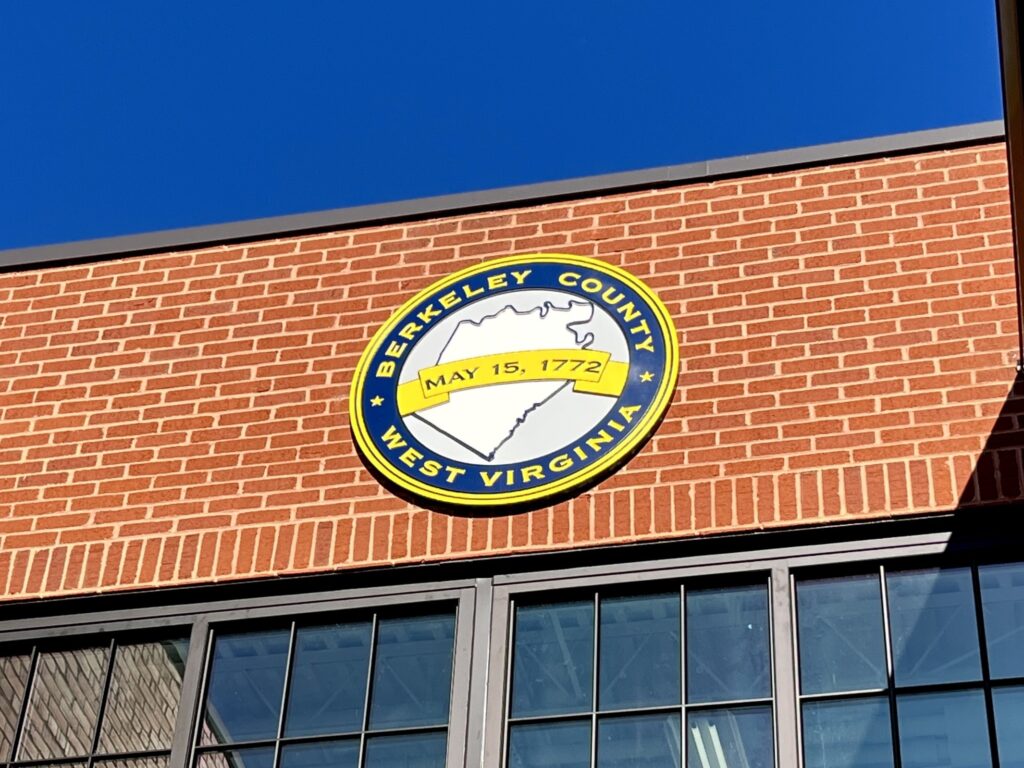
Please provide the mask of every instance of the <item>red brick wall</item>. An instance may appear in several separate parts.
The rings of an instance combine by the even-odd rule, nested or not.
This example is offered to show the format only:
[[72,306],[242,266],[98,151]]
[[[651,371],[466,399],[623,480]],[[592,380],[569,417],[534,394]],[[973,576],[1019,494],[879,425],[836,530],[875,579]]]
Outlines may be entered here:
[[[10,598],[557,548],[939,510],[1021,496],[1020,450],[999,438],[1014,420],[1005,411],[1017,345],[1004,149],[996,144],[430,221],[0,275],[0,593]],[[654,439],[624,471],[573,501],[526,515],[477,519],[426,512],[397,499],[374,482],[354,453],[346,417],[351,370],[372,330],[403,300],[439,276],[487,257],[542,250],[594,255],[633,270],[656,289],[675,315],[683,349],[678,398]]]

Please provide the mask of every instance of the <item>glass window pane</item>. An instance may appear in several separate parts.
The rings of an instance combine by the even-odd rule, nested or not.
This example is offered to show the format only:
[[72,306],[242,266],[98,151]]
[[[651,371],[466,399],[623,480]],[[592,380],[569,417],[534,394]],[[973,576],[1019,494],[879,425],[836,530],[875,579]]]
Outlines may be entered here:
[[223,634],[215,636],[201,744],[224,744],[264,738],[276,737],[289,643],[289,630],[282,630]]
[[991,762],[984,697],[981,691],[968,691],[900,696],[897,701],[900,749],[903,768],[990,768]]
[[94,768],[168,768],[169,764],[169,755],[146,756],[144,757],[100,760],[94,761]]
[[990,673],[993,678],[1024,676],[1024,585],[1024,563],[981,567],[979,571],[986,639],[988,648]]
[[1014,687],[1010,688],[993,688],[993,702],[995,714],[996,734],[1001,768],[1024,768],[1024,687]]
[[687,718],[688,738],[687,768],[733,768],[738,765],[747,768],[772,768],[774,764],[774,748],[772,714],[770,706],[699,711],[690,713]]
[[590,768],[590,720],[578,720],[567,722],[546,722],[511,726],[509,737],[509,768]]
[[765,585],[720,589],[686,590],[687,700],[694,703],[770,697],[771,687],[768,630],[768,599]]
[[9,758],[14,734],[23,702],[30,664],[30,655],[23,655],[0,657],[0,762]]
[[891,573],[887,575],[889,605],[896,683],[906,685],[975,680],[980,678],[980,659],[971,573],[969,568],[942,570],[937,569]]
[[162,642],[117,645],[98,751],[107,753],[158,750],[170,747],[177,713],[188,646],[186,637]]
[[576,601],[546,605],[522,606],[516,609],[511,712],[513,717],[589,711],[592,705],[592,689],[594,630],[593,601]]
[[680,703],[680,595],[676,593],[666,595],[601,599],[600,605],[599,652],[599,705],[602,710]]
[[892,768],[894,760],[888,698],[871,698],[850,700],[810,702],[803,705],[803,734],[804,768]]
[[797,588],[798,628],[801,692],[805,694],[861,690],[887,687],[881,591],[878,574],[869,575],[798,582]]
[[282,748],[281,755],[280,768],[357,768],[359,760],[359,739],[349,739],[338,741],[287,745]]
[[448,722],[455,623],[454,614],[445,615],[382,619],[378,621],[377,643],[374,664],[370,725],[373,729],[444,724]]
[[273,768],[274,758],[274,747],[263,747],[250,749],[216,751],[201,753],[197,761],[197,768]]
[[387,736],[378,736],[367,738],[365,768],[444,768],[445,764],[447,734],[443,732],[434,732]]
[[638,765],[647,768],[677,768],[681,765],[680,750],[680,713],[603,718],[598,721],[597,768],[633,768]]
[[92,741],[99,712],[99,705],[107,670],[108,647],[95,647],[68,651],[50,652],[39,654],[21,741],[18,748],[18,759],[27,760],[86,755],[91,751]]
[[297,631],[285,732],[289,736],[335,733],[358,731],[362,728],[371,638],[371,623],[367,621],[316,627],[304,627]]

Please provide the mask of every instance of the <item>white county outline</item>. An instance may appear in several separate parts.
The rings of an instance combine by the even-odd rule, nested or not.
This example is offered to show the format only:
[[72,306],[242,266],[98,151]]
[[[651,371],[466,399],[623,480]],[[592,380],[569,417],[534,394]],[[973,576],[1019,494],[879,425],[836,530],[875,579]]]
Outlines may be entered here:
[[[575,326],[583,326],[592,322],[595,314],[595,305],[588,300],[579,301],[570,299],[567,306],[560,307],[551,301],[544,301],[541,305],[525,310],[520,310],[509,304],[492,313],[475,320],[467,319],[459,321],[437,356],[435,364],[444,363],[444,355],[450,345],[462,328],[468,325],[478,328],[508,312],[521,317],[527,316],[537,313],[539,318],[546,318],[551,312],[572,313],[575,307],[586,307],[590,310],[586,318],[565,323],[564,327],[572,333],[580,349],[589,349],[594,340],[594,334],[590,332],[581,334]],[[486,461],[491,462],[497,453],[526,421],[529,415],[547,403],[569,385],[569,381],[564,381],[544,398],[533,403],[517,416],[509,431],[494,447],[489,453],[481,452],[458,437],[419,413],[413,414],[414,417]],[[515,383],[496,386],[520,386]]]

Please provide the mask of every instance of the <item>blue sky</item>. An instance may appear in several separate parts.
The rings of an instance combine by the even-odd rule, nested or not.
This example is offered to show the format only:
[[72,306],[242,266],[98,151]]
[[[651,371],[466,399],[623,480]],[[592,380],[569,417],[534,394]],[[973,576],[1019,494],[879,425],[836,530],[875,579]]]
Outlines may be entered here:
[[997,119],[1002,116],[993,0],[735,0],[729,3],[676,0],[548,0],[349,3],[307,0],[234,2],[138,0],[34,0],[0,4],[0,249],[217,223],[600,174]]

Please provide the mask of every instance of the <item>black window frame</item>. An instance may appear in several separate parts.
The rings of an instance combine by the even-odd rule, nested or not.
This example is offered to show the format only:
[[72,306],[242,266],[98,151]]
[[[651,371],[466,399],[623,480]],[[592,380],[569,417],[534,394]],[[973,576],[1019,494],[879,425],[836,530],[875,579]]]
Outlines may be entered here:
[[488,657],[489,666],[484,751],[483,768],[504,768],[507,763],[505,703],[510,695],[513,616],[516,599],[541,594],[552,601],[563,595],[627,585],[639,595],[645,587],[668,583],[715,586],[756,581],[765,576],[769,577],[770,647],[772,654],[775,768],[803,767],[801,701],[798,682],[799,666],[796,630],[796,578],[819,578],[856,573],[882,566],[899,570],[964,565],[978,566],[1024,560],[1024,555],[1000,554],[1007,542],[980,541],[949,530],[930,533],[729,552],[679,558],[494,576],[490,634],[496,647]]
[[[101,732],[107,712],[116,659],[116,649],[137,644],[184,639],[190,643],[185,665],[186,673],[192,659],[191,644],[194,637],[188,622],[180,621],[160,625],[131,623],[96,633],[81,631],[80,627],[57,628],[57,631],[36,633],[33,640],[25,637],[0,645],[3,655],[27,654],[29,658],[25,689],[22,693],[16,727],[12,739],[10,759],[0,756],[0,768],[57,768],[84,764],[89,768],[109,761],[140,759],[168,754],[168,765],[174,753],[174,741],[183,723],[180,701],[170,748],[106,752],[100,749]],[[26,722],[34,677],[41,654],[69,652],[105,647],[106,654],[95,722],[92,727],[91,744],[88,754],[43,758],[17,759],[17,750]],[[182,701],[184,696],[184,674],[182,684]]]
[[[431,600],[424,602],[391,602],[358,609],[349,606],[343,612],[313,613],[296,615],[292,612],[276,617],[253,619],[244,622],[222,621],[211,623],[202,677],[197,695],[188,765],[196,768],[201,765],[200,755],[247,749],[272,748],[275,754],[275,764],[280,763],[282,750],[291,745],[333,742],[341,739],[358,741],[360,766],[365,759],[366,742],[378,736],[419,734],[443,731],[447,734],[451,726],[455,688],[454,683],[459,611],[458,601]],[[371,692],[376,668],[378,647],[376,643],[380,621],[450,614],[455,621],[456,646],[453,650],[452,686],[448,720],[443,724],[399,726],[381,729],[371,725]],[[371,634],[361,726],[358,732],[288,735],[285,729],[293,689],[292,685],[298,632],[337,621],[363,621],[371,624]],[[222,633],[227,636],[256,630],[275,630],[287,632],[289,637],[285,663],[276,735],[239,742],[228,741],[203,744],[201,732],[208,702],[210,677],[215,640]]]
[[[991,765],[996,768],[1001,764],[996,727],[996,718],[993,691],[1003,688],[1021,688],[1024,684],[1024,675],[997,677],[991,676],[980,571],[985,567],[1024,562],[1024,552],[1016,557],[981,557],[977,551],[970,553],[931,553],[863,562],[847,562],[831,565],[790,569],[793,588],[792,616],[794,669],[798,695],[799,762],[793,765],[804,766],[802,710],[804,702],[827,701],[849,701],[883,697],[888,703],[894,764],[898,768],[902,766],[898,699],[917,694],[965,693],[975,691],[982,694],[984,700]],[[801,581],[874,575],[879,579],[886,683],[884,687],[821,693],[802,693],[799,681],[799,640],[797,631],[798,611],[796,592]],[[896,680],[895,657],[888,575],[922,571],[948,571],[963,568],[969,572],[977,637],[979,670],[976,678],[943,682],[901,683]]]
[[[504,699],[501,703],[503,719],[502,748],[502,767],[508,764],[510,733],[514,724],[578,722],[590,720],[590,767],[597,768],[599,723],[602,719],[674,713],[680,715],[682,728],[680,748],[684,767],[687,747],[687,722],[690,714],[725,709],[741,709],[753,707],[767,707],[772,710],[773,728],[773,744],[776,740],[775,703],[776,671],[770,661],[775,655],[772,627],[774,616],[770,570],[743,572],[716,576],[699,575],[692,578],[645,581],[639,584],[618,580],[582,587],[578,586],[553,593],[546,589],[520,591],[512,595],[509,601],[508,631],[505,656]],[[765,697],[701,701],[689,701],[687,695],[687,595],[692,591],[727,589],[731,587],[764,587],[767,600],[767,651],[769,655],[769,694]],[[679,598],[680,668],[680,700],[678,704],[637,705],[622,709],[603,709],[599,704],[600,608],[602,599],[674,594]],[[517,606],[537,604],[556,604],[562,601],[585,601],[592,601],[594,633],[591,681],[591,702],[588,711],[515,717],[511,711],[516,615]]]
[[[972,534],[933,524],[926,529],[882,537],[858,530],[842,533],[843,526],[821,527],[815,535],[761,534],[661,544],[645,551],[641,545],[508,558],[491,558],[447,566],[414,566],[390,571],[386,586],[337,588],[338,583],[372,583],[371,577],[342,573],[322,578],[315,592],[307,577],[276,581],[274,589],[255,596],[263,579],[243,585],[195,588],[76,598],[62,603],[41,601],[0,619],[0,650],[23,648],[36,642],[84,644],[85,638],[189,629],[190,648],[182,683],[182,696],[169,762],[170,768],[190,768],[201,704],[202,678],[207,667],[212,630],[277,620],[320,621],[322,617],[418,606],[431,602],[457,604],[456,627],[446,767],[498,768],[505,764],[506,703],[510,686],[511,637],[514,601],[600,591],[639,593],[668,585],[716,586],[768,580],[775,758],[778,767],[803,766],[796,626],[796,579],[847,575],[884,567],[898,570],[962,565],[979,566],[1024,560],[1007,539],[989,531]],[[430,576],[453,574],[449,580],[417,581],[425,572]],[[93,611],[89,607],[102,598],[105,609]],[[192,594],[212,597],[187,603]],[[155,605],[156,595],[165,596],[163,605]],[[58,616],[61,606],[75,607]]]
[[246,599],[191,605],[180,605],[159,609],[139,609],[97,614],[77,614],[24,621],[0,622],[0,650],[15,651],[43,643],[47,649],[107,644],[120,637],[158,637],[162,633],[188,636],[189,650],[182,679],[181,694],[168,761],[169,768],[184,768],[194,765],[197,742],[196,734],[202,719],[202,696],[214,634],[218,630],[230,631],[266,622],[285,624],[294,621],[330,620],[350,614],[365,615],[370,612],[397,611],[415,607],[418,612],[431,603],[441,611],[455,607],[455,645],[453,653],[452,685],[447,734],[446,768],[459,768],[465,764],[468,725],[470,677],[476,595],[471,583],[411,587],[336,591],[329,594],[295,595],[266,599]]

